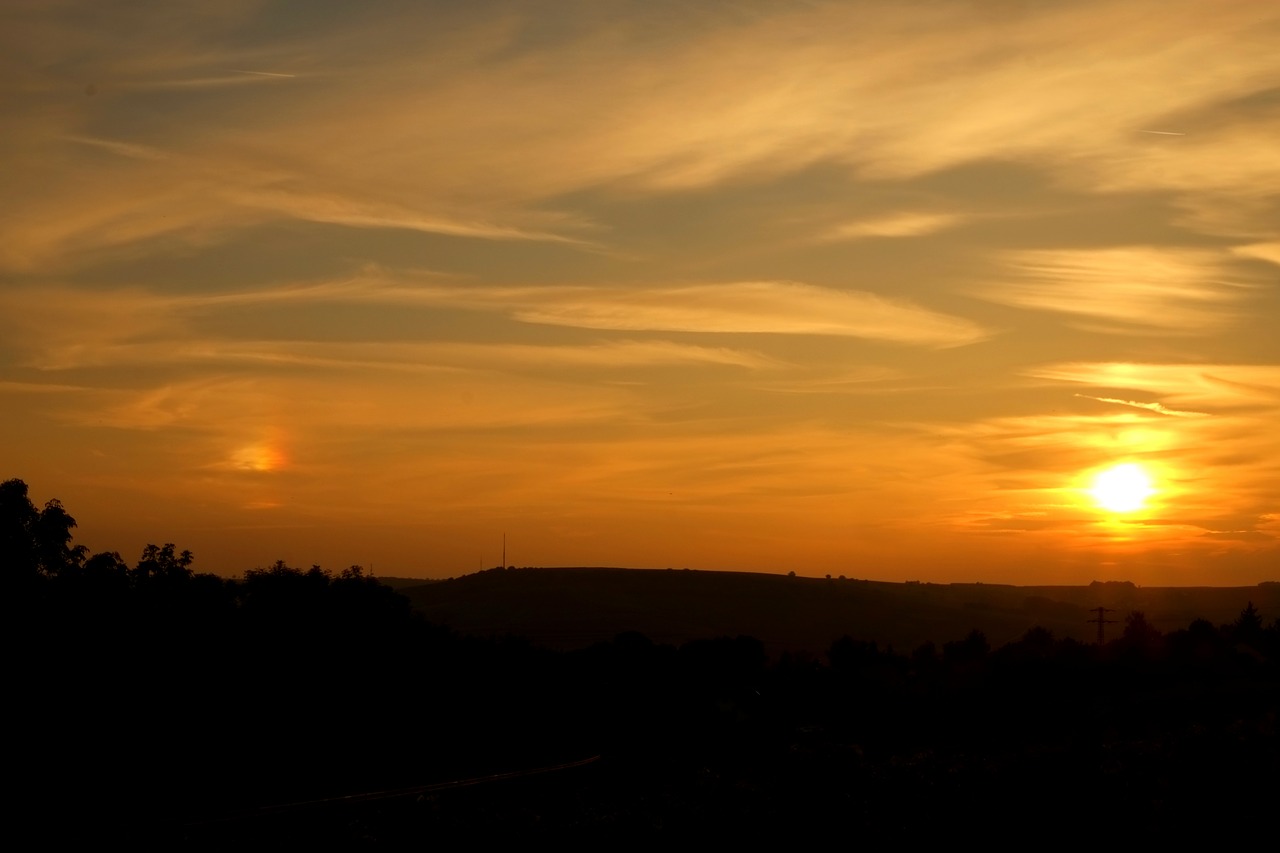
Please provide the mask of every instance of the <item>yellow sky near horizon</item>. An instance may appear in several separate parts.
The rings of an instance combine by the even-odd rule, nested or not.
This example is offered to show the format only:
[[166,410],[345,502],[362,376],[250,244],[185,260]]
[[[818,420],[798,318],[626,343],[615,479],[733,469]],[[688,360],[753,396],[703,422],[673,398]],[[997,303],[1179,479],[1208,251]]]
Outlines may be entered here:
[[[1125,579],[1148,585],[1248,585],[1280,576],[1280,51],[1280,6],[1255,0],[846,0],[842,2],[312,2],[130,3],[12,0],[0,12],[0,224],[0,479],[24,478],[37,502],[57,496],[79,521],[77,542],[133,559],[145,542],[173,542],[196,553],[195,569],[231,575],[278,560],[337,569],[357,562],[385,575],[453,576],[498,563],[505,532],[514,565],[625,565],[1030,584]],[[1134,511],[1106,510],[1092,492],[1097,474],[1122,463],[1142,466],[1152,491]]]

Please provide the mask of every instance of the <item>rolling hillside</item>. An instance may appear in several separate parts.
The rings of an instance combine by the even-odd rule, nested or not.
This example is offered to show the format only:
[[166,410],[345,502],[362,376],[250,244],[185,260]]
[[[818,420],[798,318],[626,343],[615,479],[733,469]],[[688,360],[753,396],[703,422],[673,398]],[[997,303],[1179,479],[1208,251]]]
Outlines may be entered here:
[[793,577],[751,573],[599,568],[492,569],[446,581],[398,586],[426,618],[466,633],[489,635],[514,634],[558,650],[583,647],[626,631],[639,631],[657,642],[675,644],[701,637],[751,635],[761,639],[772,654],[787,650],[821,653],[842,634],[891,646],[903,653],[930,639],[939,644],[962,637],[975,628],[986,634],[993,647],[1018,638],[1036,624],[1059,636],[1091,641],[1096,635],[1089,608],[1112,607],[1107,637],[1119,636],[1125,614],[1137,610],[1163,633],[1186,627],[1195,618],[1207,619],[1216,625],[1232,621],[1251,600],[1268,624],[1280,614],[1280,583],[1238,588],[1141,588],[1122,582],[1076,587],[1030,587],[978,584],[925,584]]

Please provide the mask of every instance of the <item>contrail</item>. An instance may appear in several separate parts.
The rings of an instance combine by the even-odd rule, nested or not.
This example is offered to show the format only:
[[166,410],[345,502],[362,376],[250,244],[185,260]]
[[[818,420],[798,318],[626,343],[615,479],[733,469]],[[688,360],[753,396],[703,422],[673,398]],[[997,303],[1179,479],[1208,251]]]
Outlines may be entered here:
[[[1178,136],[1185,136],[1186,134],[1182,132],[1176,132],[1156,130],[1142,130],[1141,132],[1150,134]],[[285,75],[289,77],[293,75]]]
[[1106,403],[1123,405],[1151,411],[1164,415],[1176,417],[1209,417],[1207,413],[1191,411],[1183,411],[1171,409],[1157,402],[1147,403],[1116,398],[1101,397],[1078,393],[1074,396]]
[[249,75],[282,78],[294,78],[298,75],[293,74],[272,72],[258,71],[235,69],[231,69],[232,73],[237,73]]

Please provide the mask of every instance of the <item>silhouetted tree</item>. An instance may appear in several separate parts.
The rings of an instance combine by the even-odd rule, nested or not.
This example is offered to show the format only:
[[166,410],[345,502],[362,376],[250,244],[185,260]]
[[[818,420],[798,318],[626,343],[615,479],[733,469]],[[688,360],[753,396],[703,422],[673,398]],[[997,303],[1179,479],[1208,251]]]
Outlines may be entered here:
[[32,529],[33,543],[40,571],[49,576],[55,576],[64,571],[75,569],[83,564],[87,550],[83,545],[71,546],[72,535],[71,530],[76,527],[76,522],[57,499],[50,499],[45,505],[36,519]]
[[1263,624],[1262,619],[1251,599],[1247,604],[1246,608],[1241,611],[1237,619],[1230,627],[1230,635],[1236,642],[1245,643],[1256,646],[1260,644],[1263,634]]
[[1195,619],[1187,628],[1174,632],[1168,636],[1167,641],[1171,653],[1177,660],[1202,665],[1208,665],[1221,656],[1227,649],[1227,642],[1222,633],[1210,622],[1204,619]]
[[1124,670],[1130,674],[1123,678],[1130,678],[1140,671],[1146,673],[1146,665],[1164,654],[1166,645],[1163,634],[1148,621],[1143,611],[1130,611],[1124,618],[1124,627],[1121,636],[1107,644],[1108,653],[1125,662],[1128,669]]
[[984,633],[977,629],[973,629],[964,640],[947,642],[943,648],[944,659],[949,663],[962,663],[975,661],[983,659],[991,649]]
[[937,666],[939,660],[938,651],[935,643],[931,640],[923,643],[911,652],[911,659],[914,665],[922,669],[931,669]]
[[64,567],[59,574],[59,580],[62,585],[76,589],[86,594],[106,594],[110,592],[121,592],[127,588],[129,583],[129,569],[117,552],[101,552],[91,556],[81,564]]
[[1038,625],[1028,630],[1020,642],[1025,646],[1039,650],[1046,650],[1051,649],[1054,643],[1053,631]]
[[172,543],[167,543],[162,547],[149,543],[144,549],[137,564],[131,572],[135,582],[144,584],[153,581],[175,582],[189,579],[192,574],[189,567],[195,558],[188,549],[176,554],[176,546]]
[[853,639],[849,635],[844,635],[832,643],[827,653],[828,660],[832,668],[838,671],[853,672],[865,669],[876,661],[880,654],[878,646],[875,641],[866,642]]
[[98,575],[114,577],[126,577],[129,570],[118,552],[100,552],[87,559],[83,566],[83,570],[86,575]]
[[38,519],[38,513],[28,497],[28,488],[26,483],[17,478],[0,483],[0,569],[6,578],[35,575],[37,571],[37,560],[33,538],[33,531]]
[[1131,648],[1153,651],[1161,644],[1162,638],[1161,632],[1149,623],[1143,611],[1131,611],[1125,618],[1125,625],[1120,642]]
[[1018,642],[1008,644],[1000,650],[1001,656],[1016,661],[1026,661],[1043,660],[1052,656],[1057,646],[1052,632],[1046,628],[1037,625],[1029,629]]

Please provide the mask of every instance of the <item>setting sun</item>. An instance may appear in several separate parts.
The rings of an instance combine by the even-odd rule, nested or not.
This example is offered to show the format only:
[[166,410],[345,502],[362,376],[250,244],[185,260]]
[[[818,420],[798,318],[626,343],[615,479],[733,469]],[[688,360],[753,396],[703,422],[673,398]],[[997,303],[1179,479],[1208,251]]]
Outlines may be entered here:
[[173,3],[0,0],[0,151],[9,169],[0,200],[0,480],[18,478],[94,520],[90,551],[133,553],[155,538],[198,554],[200,570],[235,576],[283,555],[328,567],[377,564],[380,575],[440,579],[498,561],[504,532],[523,566],[676,566],[723,571],[850,573],[896,582],[1089,583],[1098,578],[1245,586],[1277,579],[1280,499],[1280,286],[1280,170],[1277,165],[1280,2],[1228,0],[940,3],[936,0],[695,3],[372,0],[367,3]]
[[1107,468],[1095,475],[1092,485],[1089,491],[1098,507],[1114,512],[1129,512],[1142,509],[1149,497],[1155,493],[1150,477],[1140,465],[1133,463],[1124,463]]

